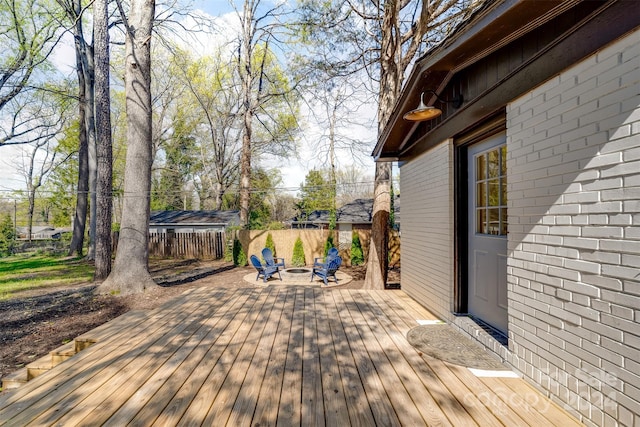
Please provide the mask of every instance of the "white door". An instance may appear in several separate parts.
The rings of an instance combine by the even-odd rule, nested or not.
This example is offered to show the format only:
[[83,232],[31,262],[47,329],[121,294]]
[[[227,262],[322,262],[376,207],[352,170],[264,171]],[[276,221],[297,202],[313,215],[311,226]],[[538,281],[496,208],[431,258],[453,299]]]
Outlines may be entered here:
[[468,312],[506,334],[508,325],[507,304],[507,236],[506,139],[505,135],[500,135],[469,147],[468,152],[468,192],[469,196],[468,229]]

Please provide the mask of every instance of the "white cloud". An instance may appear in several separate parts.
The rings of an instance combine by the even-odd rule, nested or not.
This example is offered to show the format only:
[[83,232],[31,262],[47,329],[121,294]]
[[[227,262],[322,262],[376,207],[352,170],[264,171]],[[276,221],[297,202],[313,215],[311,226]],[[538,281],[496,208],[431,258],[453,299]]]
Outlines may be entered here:
[[23,147],[16,145],[9,145],[0,147],[0,170],[3,170],[0,174],[0,197],[9,195],[12,191],[24,189],[25,185],[24,179],[18,171],[20,166],[22,165],[22,155]]
[[68,32],[63,35],[63,36],[51,55],[50,60],[55,68],[56,68],[64,75],[68,75],[75,72],[76,68],[75,48],[72,34]]

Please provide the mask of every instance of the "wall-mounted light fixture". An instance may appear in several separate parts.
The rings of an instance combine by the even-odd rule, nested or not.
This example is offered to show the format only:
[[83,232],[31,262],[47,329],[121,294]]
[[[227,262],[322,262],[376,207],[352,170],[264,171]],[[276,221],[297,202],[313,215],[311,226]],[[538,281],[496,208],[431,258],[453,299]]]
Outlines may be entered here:
[[417,108],[404,114],[403,119],[410,121],[423,121],[430,120],[439,116],[442,114],[442,110],[433,106],[427,106],[424,102],[423,98],[425,93],[432,93],[440,102],[447,103],[452,103],[454,108],[460,108],[463,102],[463,98],[462,94],[458,95],[454,98],[450,100],[445,100],[439,97],[439,96],[434,90],[430,90],[421,93],[420,99],[420,103]]

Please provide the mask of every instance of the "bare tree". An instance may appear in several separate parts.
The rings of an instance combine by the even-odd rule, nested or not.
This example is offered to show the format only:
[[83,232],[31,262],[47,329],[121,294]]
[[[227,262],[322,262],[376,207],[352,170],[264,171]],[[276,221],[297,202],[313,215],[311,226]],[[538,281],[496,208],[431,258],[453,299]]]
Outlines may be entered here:
[[20,172],[24,177],[27,190],[28,211],[27,212],[27,239],[31,243],[36,194],[38,190],[43,184],[46,177],[54,166],[56,158],[56,154],[51,146],[52,139],[43,139],[24,149],[23,163],[20,168]]
[[[291,144],[297,124],[292,121],[286,114],[272,115],[265,109],[265,105],[277,98],[282,101],[282,105],[290,108],[289,117],[295,117],[296,104],[287,81],[283,80],[284,75],[269,74],[268,69],[275,61],[275,57],[271,52],[271,46],[279,43],[278,32],[285,28],[283,21],[285,3],[279,3],[273,7],[267,7],[265,12],[260,13],[261,0],[244,0],[242,12],[236,10],[241,26],[238,49],[238,65],[237,70],[240,81],[240,93],[242,125],[242,146],[240,158],[240,221],[245,226],[249,224],[251,186],[252,156],[256,151],[254,121],[257,121],[270,136],[270,150],[276,154],[279,145],[285,154],[290,154],[293,148]],[[269,118],[273,126],[267,124]],[[263,118],[259,118],[259,114],[263,114]]]
[[36,193],[44,183],[46,177],[57,165],[57,153],[55,149],[58,136],[66,124],[66,108],[69,104],[46,92],[40,92],[31,96],[27,106],[28,114],[40,125],[24,138],[31,136],[32,142],[26,145],[23,150],[22,163],[19,167],[20,174],[24,177],[27,190],[28,210],[28,239],[31,239],[34,212],[35,208]]
[[181,83],[186,89],[187,95],[181,101],[181,111],[189,110],[195,125],[194,135],[198,144],[197,179],[193,182],[203,204],[209,197],[213,199],[213,208],[218,210],[222,208],[223,198],[227,191],[237,183],[239,168],[238,162],[240,147],[238,142],[240,133],[240,123],[238,119],[239,101],[235,90],[236,84],[233,71],[228,64],[222,63],[220,54],[215,57],[204,57],[194,61],[187,53],[181,52],[181,57],[176,60],[176,68],[181,71]]
[[340,206],[359,198],[373,198],[374,183],[374,179],[373,175],[369,175],[360,167],[353,165],[348,167],[340,169],[337,174],[337,186],[338,190],[337,197],[337,204]]
[[[334,56],[317,65],[330,75],[342,75],[364,71],[377,84],[378,112],[378,133],[382,132],[400,95],[405,75],[418,53],[442,41],[470,11],[483,2],[464,0],[428,0],[369,2],[363,1],[337,0],[328,3],[305,2],[302,13],[304,25],[316,34],[307,37],[319,44],[331,42],[338,43],[343,49],[334,49]],[[370,289],[382,289],[386,283],[388,263],[388,237],[390,202],[391,163],[377,162],[375,172],[375,185],[371,240],[364,287]]]
[[132,0],[127,17],[119,1],[118,4],[124,24],[126,45],[125,62],[125,86],[127,117],[127,148],[124,187],[124,194],[122,218],[117,253],[111,274],[99,287],[99,292],[127,294],[141,292],[156,285],[148,271],[148,234],[150,206],[152,152],[152,136],[151,65],[150,53],[155,4],[155,0]]
[[[76,61],[76,71],[78,82],[78,111],[79,133],[78,143],[79,147],[78,158],[78,176],[76,206],[73,222],[72,240],[70,246],[69,255],[82,255],[87,218],[89,206],[88,199],[90,190],[95,190],[95,175],[97,171],[95,163],[95,130],[94,107],[94,70],[93,47],[86,38],[84,32],[83,16],[86,10],[83,6],[81,0],[55,0],[65,13],[67,21],[71,23],[70,30],[74,37],[74,42]],[[90,253],[92,258],[94,253],[95,231],[95,221],[91,223],[94,227],[90,233],[91,239]],[[95,210],[92,210],[92,218],[95,218]],[[95,206],[95,199],[92,199],[92,205]],[[90,157],[93,162],[90,166]],[[90,176],[92,176],[91,183],[90,187]]]
[[95,263],[95,280],[103,280],[108,277],[111,270],[111,254],[112,190],[112,145],[110,111],[109,54],[109,43],[108,0],[94,0],[94,33],[95,63],[95,113],[96,135],[97,174],[96,195],[96,204]]
[[[0,54],[0,111],[24,90],[29,88],[29,83],[35,70],[46,62],[58,40],[59,16],[55,16],[57,11],[45,2],[9,0],[0,0],[0,44],[3,48]],[[11,131],[0,137],[0,146],[8,143],[21,135],[19,128],[11,127]]]
[[[328,177],[331,188],[330,213],[330,229],[334,228],[336,219],[337,205],[337,186],[339,162],[339,153],[347,153],[351,155],[350,160],[359,159],[362,152],[368,149],[372,141],[362,137],[364,133],[353,129],[362,129],[370,123],[358,118],[357,111],[364,101],[362,89],[358,91],[360,84],[353,74],[339,77],[333,76],[320,83],[314,77],[308,86],[307,92],[313,94],[310,109],[314,118],[320,129],[320,136],[312,135],[311,138],[317,138],[313,146],[318,159],[322,159],[328,167]],[[325,74],[321,77],[328,78]]]

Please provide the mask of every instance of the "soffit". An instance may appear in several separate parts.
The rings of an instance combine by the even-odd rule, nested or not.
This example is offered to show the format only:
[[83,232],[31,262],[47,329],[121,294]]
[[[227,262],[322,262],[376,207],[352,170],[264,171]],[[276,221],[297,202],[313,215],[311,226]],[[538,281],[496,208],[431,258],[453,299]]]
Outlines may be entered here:
[[[387,125],[381,134],[373,153],[376,159],[394,160],[414,132],[418,124],[401,119],[404,113],[414,108],[420,102],[420,92],[430,89],[441,92],[456,73],[486,57],[514,40],[535,29],[574,6],[579,0],[562,1],[558,0],[533,1],[519,0],[505,0],[491,3],[488,7],[481,9],[470,19],[469,23],[460,28],[443,44],[418,60],[407,80],[401,96],[395,107]],[[424,100],[431,106],[435,102],[434,98]]]

